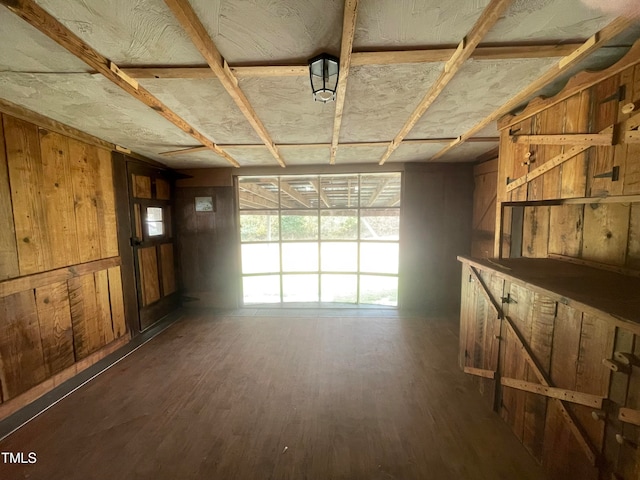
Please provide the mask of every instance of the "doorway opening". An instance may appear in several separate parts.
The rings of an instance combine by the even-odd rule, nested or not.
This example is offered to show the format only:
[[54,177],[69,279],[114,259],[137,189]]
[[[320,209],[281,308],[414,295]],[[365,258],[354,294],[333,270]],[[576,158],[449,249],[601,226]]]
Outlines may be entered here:
[[242,298],[244,304],[305,303],[309,302],[398,306],[398,278],[401,184],[401,173],[371,174],[265,176],[237,177],[242,271]]

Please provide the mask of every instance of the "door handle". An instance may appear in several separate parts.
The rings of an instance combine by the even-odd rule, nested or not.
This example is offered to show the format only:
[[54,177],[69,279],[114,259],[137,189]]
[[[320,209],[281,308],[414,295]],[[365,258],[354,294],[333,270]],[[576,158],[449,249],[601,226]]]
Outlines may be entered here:
[[131,240],[131,245],[134,246],[139,246],[143,244],[142,240],[138,238],[132,237]]

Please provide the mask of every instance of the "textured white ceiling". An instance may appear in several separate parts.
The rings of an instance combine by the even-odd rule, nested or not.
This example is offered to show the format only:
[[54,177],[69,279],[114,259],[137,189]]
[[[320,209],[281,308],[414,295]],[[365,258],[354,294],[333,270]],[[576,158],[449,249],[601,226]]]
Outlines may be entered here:
[[[0,97],[175,167],[226,166],[226,162],[210,151],[163,158],[158,153],[196,144],[192,138],[100,76],[86,74],[88,66],[1,6],[0,11]],[[339,54],[344,0],[191,0],[191,4],[229,64],[264,64],[300,62],[321,51]],[[93,48],[122,66],[141,65],[201,65],[205,62],[162,0],[36,0],[41,5]],[[443,63],[353,67],[349,78],[340,138],[340,142],[391,141],[443,69]],[[353,49],[398,49],[457,44],[473,25],[490,0],[367,0],[360,3]],[[469,61],[415,127],[407,138],[455,137],[465,132],[556,63],[557,59]],[[330,143],[332,138],[335,105],[312,102],[307,76],[293,77],[240,77],[239,84],[276,143]],[[223,144],[256,144],[261,142],[240,111],[216,79],[144,79],[139,82],[210,139]],[[545,40],[568,41],[586,39],[611,20],[599,12],[586,9],[579,0],[517,0],[487,36],[484,43],[519,43]],[[329,148],[281,148],[282,156],[289,165],[327,164],[329,160]],[[437,144],[402,144],[388,162],[426,161],[447,143]],[[386,147],[339,147],[337,163],[377,163]],[[243,165],[277,165],[267,148],[230,148],[228,152]],[[457,147],[442,159],[448,161],[471,161],[496,145],[475,143]],[[623,52],[619,49],[608,49],[588,58],[579,68],[611,65]],[[626,44],[640,37],[639,28],[622,36],[618,43]],[[553,94],[569,79],[569,74],[540,93]],[[497,136],[495,125],[489,125],[478,136]]]

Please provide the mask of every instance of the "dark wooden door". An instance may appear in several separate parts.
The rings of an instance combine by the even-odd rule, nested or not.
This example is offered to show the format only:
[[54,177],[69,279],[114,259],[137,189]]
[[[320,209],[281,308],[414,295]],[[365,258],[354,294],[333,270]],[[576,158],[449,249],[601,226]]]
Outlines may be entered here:
[[128,163],[129,188],[132,228],[132,244],[138,296],[140,331],[144,330],[177,307],[178,301],[175,266],[172,215],[172,199],[173,185],[168,171],[133,163]]

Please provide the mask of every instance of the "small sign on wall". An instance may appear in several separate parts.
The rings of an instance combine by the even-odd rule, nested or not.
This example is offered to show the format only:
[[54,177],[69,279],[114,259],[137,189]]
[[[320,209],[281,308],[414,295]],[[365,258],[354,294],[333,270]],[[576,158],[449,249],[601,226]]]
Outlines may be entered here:
[[215,206],[214,201],[212,197],[195,197],[195,208],[196,212],[215,212]]

